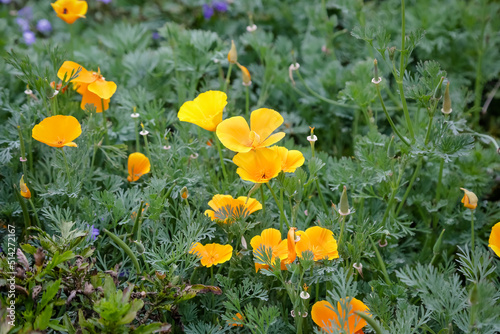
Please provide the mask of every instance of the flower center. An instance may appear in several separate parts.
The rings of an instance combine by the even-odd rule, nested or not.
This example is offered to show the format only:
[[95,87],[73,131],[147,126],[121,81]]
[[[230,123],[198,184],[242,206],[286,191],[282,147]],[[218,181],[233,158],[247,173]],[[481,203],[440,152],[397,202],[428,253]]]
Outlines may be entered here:
[[63,9],[63,14],[68,14],[68,9],[66,8]]

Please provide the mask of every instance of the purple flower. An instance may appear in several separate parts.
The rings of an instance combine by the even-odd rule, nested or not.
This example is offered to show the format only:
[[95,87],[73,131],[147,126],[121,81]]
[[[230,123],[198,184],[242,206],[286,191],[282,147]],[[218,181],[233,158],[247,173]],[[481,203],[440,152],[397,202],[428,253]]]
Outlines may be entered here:
[[118,277],[128,277],[130,273],[129,270],[125,269],[124,270],[120,270],[118,274]]
[[23,34],[24,42],[28,45],[32,45],[36,40],[35,34],[31,31],[27,30],[28,31],[24,31]]
[[21,17],[17,17],[16,20],[16,22],[23,32],[24,31],[28,31],[30,30],[29,21]]
[[0,3],[7,4],[8,4],[12,1],[10,0],[0,0]]
[[228,9],[228,5],[226,1],[216,1],[214,2],[213,3],[213,7],[216,11],[221,12],[226,12]]
[[209,19],[214,15],[214,10],[212,6],[207,4],[204,4],[202,8],[203,14],[203,15],[207,21]]
[[18,16],[24,18],[29,21],[33,19],[33,14],[32,7],[28,6],[26,6],[18,11]]
[[97,0],[103,3],[107,4],[111,3],[112,0]]
[[44,33],[48,33],[52,31],[52,27],[50,22],[46,19],[42,19],[38,21],[36,27],[39,32]]
[[152,38],[153,40],[157,40],[160,39],[160,35],[159,34],[157,31],[153,31],[155,32],[152,32]]
[[94,225],[92,225],[90,231],[90,240],[91,238],[93,242],[94,241],[96,240],[98,235],[99,235],[99,230],[96,228],[94,228]]

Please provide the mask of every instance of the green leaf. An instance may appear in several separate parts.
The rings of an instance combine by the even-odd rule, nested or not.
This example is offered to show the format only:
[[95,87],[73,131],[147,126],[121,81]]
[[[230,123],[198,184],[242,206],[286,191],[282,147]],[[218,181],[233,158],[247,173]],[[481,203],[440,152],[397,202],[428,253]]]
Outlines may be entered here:
[[53,308],[53,304],[49,304],[37,317],[34,323],[34,329],[41,330],[46,330],[49,325],[50,320],[52,315]]
[[47,284],[46,289],[44,293],[40,302],[37,306],[36,313],[38,314],[49,302],[53,300],[59,289],[61,282],[60,278],[59,280],[51,282],[52,283]]

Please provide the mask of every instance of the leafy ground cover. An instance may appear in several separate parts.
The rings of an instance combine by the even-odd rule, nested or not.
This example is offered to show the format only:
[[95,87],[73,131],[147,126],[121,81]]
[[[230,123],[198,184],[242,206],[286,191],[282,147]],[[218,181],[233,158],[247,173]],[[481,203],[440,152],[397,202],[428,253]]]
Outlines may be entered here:
[[0,333],[230,333],[500,333],[499,271],[500,237],[498,115],[499,97],[500,4],[488,0],[286,1],[155,1],[115,0],[86,1],[60,0],[55,2],[0,0],[0,74]]

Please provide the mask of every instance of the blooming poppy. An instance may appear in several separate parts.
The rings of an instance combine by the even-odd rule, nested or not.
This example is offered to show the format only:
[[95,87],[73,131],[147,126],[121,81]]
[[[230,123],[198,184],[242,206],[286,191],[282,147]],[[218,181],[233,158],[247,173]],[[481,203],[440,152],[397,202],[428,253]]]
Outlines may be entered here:
[[115,92],[116,92],[117,86],[113,81],[106,81],[100,72],[99,68],[97,72],[93,71],[89,71],[77,63],[70,61],[65,61],[58,71],[57,76],[62,80],[70,80],[74,85],[78,93],[82,95],[81,109],[85,109],[86,104],[90,104],[95,106],[97,112],[103,112],[102,106],[104,103],[104,110],[108,110],[110,99]]
[[250,181],[254,183],[266,183],[271,179],[277,176],[281,170],[281,161],[276,151],[266,148],[265,148],[244,153],[238,153],[233,158],[233,162],[238,166],[237,173],[243,180]]
[[198,95],[194,100],[185,102],[181,107],[178,113],[178,117],[180,121],[192,123],[197,125],[208,131],[215,131],[220,122],[221,122],[224,109],[227,104],[227,96],[224,92],[218,91],[208,91]]
[[88,8],[88,5],[86,1],[76,0],[57,0],[56,2],[51,4],[58,17],[65,21],[65,22],[69,24],[73,24],[76,20],[80,18],[84,18]]
[[289,150],[284,147],[274,146],[269,149],[275,150],[278,154],[281,160],[281,170],[287,173],[291,173],[295,172],[296,168],[302,166],[305,160],[304,156],[300,151],[296,150]]
[[[266,256],[262,251],[267,252],[271,250],[272,254],[271,260],[273,264],[278,257],[281,262],[281,268],[286,269],[284,261],[287,259],[288,255],[287,240],[281,240],[281,233],[278,229],[270,228],[262,231],[261,235],[254,236],[251,240],[250,243],[253,249],[254,256],[258,261],[263,262]],[[256,262],[255,265],[256,271],[263,269],[267,269],[270,267],[266,264]]]
[[468,208],[472,210],[476,209],[478,201],[478,199],[476,195],[472,192],[467,190],[468,189],[461,188],[460,189],[464,191],[464,196],[461,201],[464,205],[464,207]]
[[217,128],[217,135],[223,145],[230,150],[243,153],[260,148],[267,147],[274,144],[279,141],[285,136],[285,132],[280,132],[272,134],[284,121],[283,117],[275,110],[265,108],[261,108],[252,112],[250,118],[250,128],[244,117],[238,116],[229,118],[221,122]]
[[201,257],[201,264],[206,267],[210,267],[214,265],[220,264],[230,260],[232,256],[233,248],[231,245],[223,245],[215,243],[204,245],[200,243],[196,243],[191,247],[190,254],[197,254],[200,259]]
[[355,311],[368,313],[369,309],[363,302],[355,298],[348,298],[348,310],[342,309],[343,305],[339,302],[337,304],[336,312],[332,305],[327,301],[319,301],[314,304],[311,311],[311,316],[314,322],[324,330],[329,333],[334,333],[335,328],[335,333],[341,330],[341,325],[339,319],[339,317],[343,318],[343,333],[356,334],[363,333],[362,328],[366,326],[367,322],[361,317],[354,313]]
[[31,197],[31,193],[29,189],[24,181],[24,175],[23,175],[20,180],[20,192],[21,196],[27,199],[30,199]]
[[246,196],[241,196],[235,199],[230,195],[224,195],[216,194],[208,204],[213,210],[206,210],[204,214],[212,219],[210,220],[226,223],[230,223],[239,218],[244,218],[256,211],[262,209],[262,204],[253,198],[248,198],[248,202]]
[[337,249],[337,243],[333,236],[333,232],[328,229],[319,226],[309,227],[306,231],[297,231],[296,234],[301,238],[296,244],[296,250],[299,257],[302,257],[302,253],[306,251],[310,251],[313,253],[315,261],[326,258],[330,260],[339,257]]
[[137,181],[141,176],[150,172],[150,167],[151,167],[149,159],[143,154],[139,152],[136,152],[129,155],[128,160],[128,171],[129,175],[127,178],[128,181],[131,182]]
[[77,144],[72,141],[80,136],[82,132],[80,124],[76,118],[72,116],[57,115],[55,116],[47,117],[34,127],[32,131],[32,137],[36,140],[46,144],[50,146],[59,148],[64,146],[77,147]]
[[500,257],[500,222],[492,226],[492,230],[489,239],[489,244],[488,246],[494,251],[496,255]]
[[228,325],[233,326],[233,327],[236,326],[243,327],[243,324],[241,323],[244,319],[244,318],[240,313],[236,313],[235,317],[231,318],[235,321],[234,322],[228,321]]

